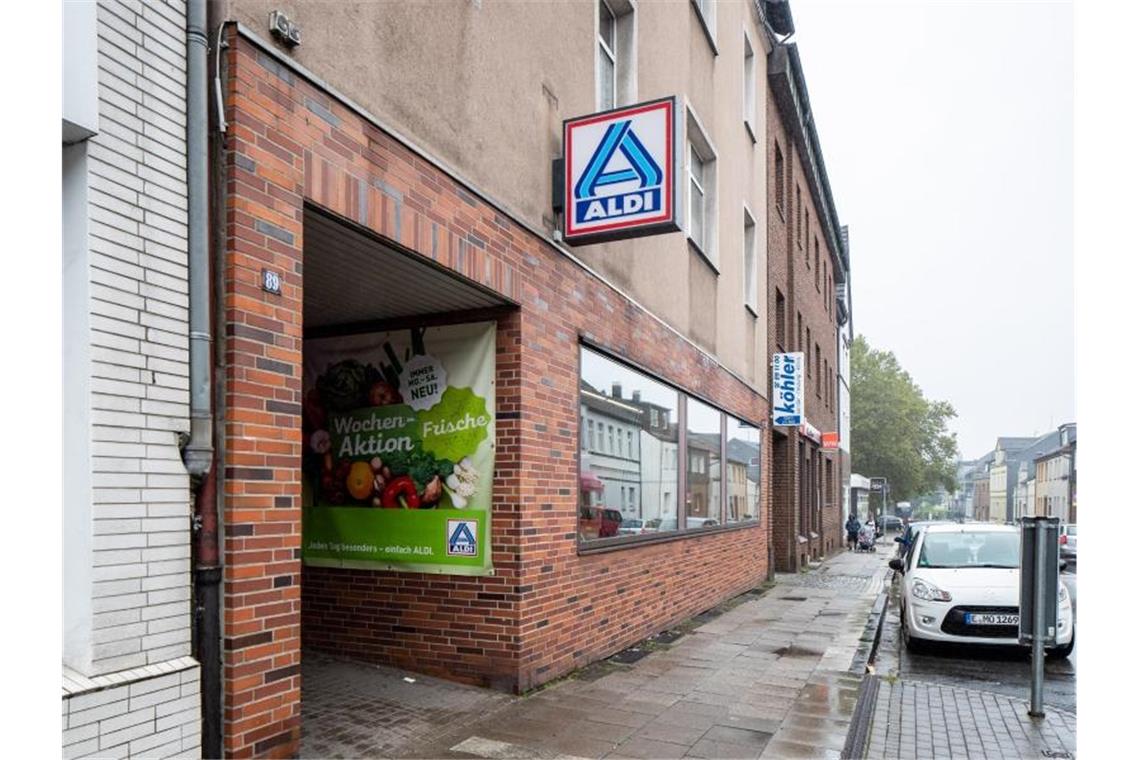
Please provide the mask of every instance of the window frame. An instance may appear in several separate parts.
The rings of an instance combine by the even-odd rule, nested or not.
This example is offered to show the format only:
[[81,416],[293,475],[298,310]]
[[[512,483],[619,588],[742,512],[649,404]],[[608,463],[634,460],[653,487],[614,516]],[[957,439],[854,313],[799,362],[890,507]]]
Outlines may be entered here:
[[716,38],[716,4],[715,0],[691,0],[691,5],[695,11],[701,27],[715,57],[719,54]]
[[753,144],[757,143],[756,114],[757,109],[756,104],[756,60],[755,49],[749,36],[747,29],[743,30],[744,43],[743,100],[742,104],[744,125]]
[[773,204],[782,223],[786,223],[786,218],[785,207],[786,203],[785,194],[785,169],[783,152],[779,144],[779,140],[774,138],[773,143],[774,148],[773,159],[774,183],[775,196]]
[[[727,410],[705,397],[664,378],[636,362],[624,357],[579,333],[578,340],[578,372],[579,382],[577,402],[581,408],[581,351],[585,349],[671,389],[677,396],[677,465],[675,474],[677,498],[672,499],[678,526],[677,530],[659,533],[620,535],[583,541],[575,524],[577,555],[582,556],[680,540],[695,536],[705,536],[718,533],[761,528],[764,523],[762,509],[764,502],[764,447],[763,426],[759,421],[747,419]],[[687,527],[685,503],[681,496],[687,493],[688,453],[687,410],[689,397],[713,408],[720,413],[721,447],[721,525],[692,528]],[[727,431],[730,417],[762,433],[758,437],[758,458],[761,474],[757,487],[757,513],[754,519],[725,524],[723,519],[727,505],[727,481],[725,463],[727,452]],[[580,489],[575,489],[579,495],[575,505],[575,513],[579,515],[582,506]],[[575,465],[575,477],[581,477],[580,453]],[[581,425],[576,434],[582,436]]]
[[[608,58],[611,65],[610,86],[611,103],[607,106],[602,100],[603,78],[600,66],[596,71],[596,106],[599,111],[609,110],[620,106],[617,86],[618,76],[617,35],[618,17],[607,0],[596,0],[597,4],[598,16],[596,42],[599,49]],[[608,42],[603,35],[600,15],[603,7],[608,14],[612,24],[613,42]]]
[[744,291],[744,305],[754,319],[759,316],[759,299],[758,276],[756,243],[757,227],[756,220],[746,203],[743,208],[744,214],[743,239],[743,264],[742,271]]
[[[716,273],[720,274],[718,242],[719,205],[717,195],[718,169],[717,152],[708,136],[708,132],[701,123],[691,105],[686,103],[686,166],[685,201],[686,205],[685,232],[687,240]],[[701,193],[701,239],[697,240],[693,235],[692,191],[695,183]],[[695,155],[701,166],[701,176],[698,181],[693,172],[693,159]]]

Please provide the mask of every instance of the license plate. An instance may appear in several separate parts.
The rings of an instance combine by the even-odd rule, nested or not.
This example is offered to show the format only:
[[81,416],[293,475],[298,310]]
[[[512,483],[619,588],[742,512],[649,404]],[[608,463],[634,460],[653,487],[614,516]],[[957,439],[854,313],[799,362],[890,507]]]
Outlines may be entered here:
[[971,613],[965,613],[965,623],[968,625],[1019,625],[1019,614],[1013,614]]

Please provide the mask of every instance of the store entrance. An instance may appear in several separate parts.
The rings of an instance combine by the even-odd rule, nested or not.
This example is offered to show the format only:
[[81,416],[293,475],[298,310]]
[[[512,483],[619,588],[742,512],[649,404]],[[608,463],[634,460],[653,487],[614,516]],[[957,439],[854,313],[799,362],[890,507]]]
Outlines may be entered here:
[[[438,607],[461,613],[462,599],[453,598],[452,577],[474,578],[490,571],[491,500],[496,436],[496,349],[502,332],[517,329],[518,308],[499,295],[433,260],[315,207],[304,209],[302,382],[301,535],[302,757],[343,752],[346,731],[356,752],[367,745],[380,754],[398,751],[398,743],[417,740],[417,731],[439,731],[439,720],[418,722],[406,678],[415,677],[421,692],[430,680],[418,674],[448,674],[425,637],[447,628]],[[352,705],[367,706],[368,719],[351,713]],[[405,716],[395,724],[374,719],[378,715]],[[436,250],[430,237],[421,248]]]

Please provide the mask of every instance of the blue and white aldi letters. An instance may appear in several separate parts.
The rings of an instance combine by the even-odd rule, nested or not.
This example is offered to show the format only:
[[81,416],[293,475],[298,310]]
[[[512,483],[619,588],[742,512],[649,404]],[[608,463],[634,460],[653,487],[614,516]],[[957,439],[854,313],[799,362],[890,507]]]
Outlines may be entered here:
[[583,244],[680,230],[680,219],[676,198],[678,139],[677,111],[674,97],[659,100],[564,121],[565,177],[564,239],[571,244]]
[[773,412],[773,426],[799,426],[804,422],[803,403],[803,368],[804,352],[774,353],[772,362]]

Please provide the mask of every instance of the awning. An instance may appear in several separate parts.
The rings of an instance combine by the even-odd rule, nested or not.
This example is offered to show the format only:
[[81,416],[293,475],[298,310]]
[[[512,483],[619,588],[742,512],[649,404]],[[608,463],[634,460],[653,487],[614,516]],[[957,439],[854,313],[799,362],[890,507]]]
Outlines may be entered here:
[[580,490],[589,491],[604,492],[604,483],[593,473],[589,471],[582,471],[580,475]]

